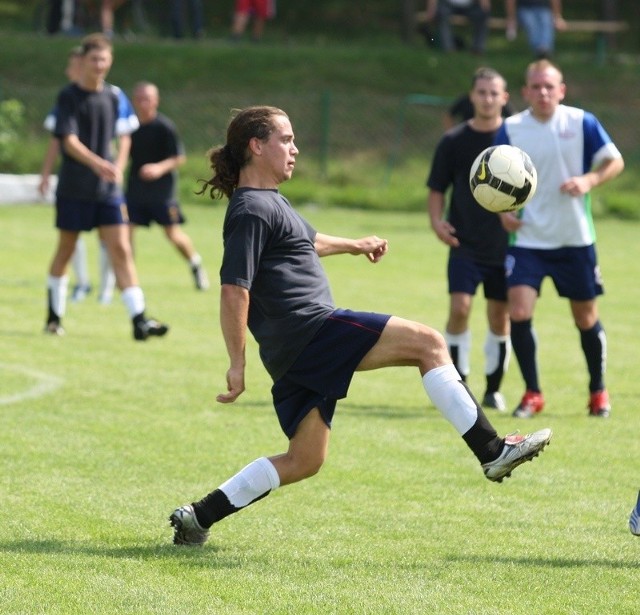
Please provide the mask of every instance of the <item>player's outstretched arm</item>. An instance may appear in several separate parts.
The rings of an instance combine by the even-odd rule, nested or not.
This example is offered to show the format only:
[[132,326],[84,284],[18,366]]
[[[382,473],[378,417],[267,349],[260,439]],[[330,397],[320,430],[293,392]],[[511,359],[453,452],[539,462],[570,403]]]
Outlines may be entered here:
[[377,263],[388,251],[388,241],[374,235],[358,239],[352,239],[317,233],[315,239],[314,244],[317,252],[320,257],[339,254],[365,255],[371,263]]

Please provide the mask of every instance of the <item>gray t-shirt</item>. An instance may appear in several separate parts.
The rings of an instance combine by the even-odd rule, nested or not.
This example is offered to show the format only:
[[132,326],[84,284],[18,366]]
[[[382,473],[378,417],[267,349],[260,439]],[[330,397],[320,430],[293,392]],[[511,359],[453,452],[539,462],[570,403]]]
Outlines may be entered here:
[[261,359],[273,379],[277,380],[286,372],[335,308],[328,282],[314,246],[316,231],[295,211],[287,200],[276,190],[242,188],[235,191],[228,205],[223,228],[224,255],[220,273],[221,283],[240,286],[249,290],[250,296],[248,327],[259,345]]

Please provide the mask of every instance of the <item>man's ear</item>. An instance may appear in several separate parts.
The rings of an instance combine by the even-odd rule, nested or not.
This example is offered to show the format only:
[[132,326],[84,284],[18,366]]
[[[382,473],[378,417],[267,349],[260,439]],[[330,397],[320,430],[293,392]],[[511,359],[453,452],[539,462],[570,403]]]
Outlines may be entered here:
[[262,145],[262,141],[256,137],[252,137],[248,144],[251,154],[256,155],[261,155]]

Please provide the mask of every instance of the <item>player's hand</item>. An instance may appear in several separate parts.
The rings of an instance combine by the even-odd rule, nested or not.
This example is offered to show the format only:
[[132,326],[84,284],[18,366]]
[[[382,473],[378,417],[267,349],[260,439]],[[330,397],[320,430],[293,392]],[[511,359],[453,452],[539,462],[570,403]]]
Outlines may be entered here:
[[123,175],[121,170],[113,163],[104,159],[98,159],[93,163],[92,168],[94,172],[103,180],[110,183],[122,183]]
[[216,396],[216,400],[220,403],[232,403],[245,391],[244,378],[244,369],[240,369],[230,368],[227,372],[226,376],[227,384],[227,393],[222,393]]
[[560,191],[565,194],[576,197],[577,196],[581,196],[587,193],[592,188],[592,184],[588,176],[584,175],[580,176],[571,177],[560,186]]
[[448,221],[442,219],[432,223],[432,228],[439,239],[444,243],[452,247],[458,247],[460,244],[458,238],[455,236],[456,230]]
[[375,236],[366,237],[358,240],[357,242],[358,253],[365,255],[370,262],[375,263],[379,262],[384,255],[388,252],[388,242],[386,239],[382,239],[374,235]]
[[155,180],[159,178],[163,175],[162,171],[158,164],[154,163],[148,163],[141,166],[139,170],[139,177],[144,181],[151,181]]
[[523,224],[522,220],[518,218],[515,214],[511,213],[501,213],[503,214],[498,214],[500,217],[502,225],[505,230],[509,232],[514,232],[520,229]]
[[38,185],[38,192],[43,199],[47,195],[49,188],[49,178],[43,176],[40,181]]

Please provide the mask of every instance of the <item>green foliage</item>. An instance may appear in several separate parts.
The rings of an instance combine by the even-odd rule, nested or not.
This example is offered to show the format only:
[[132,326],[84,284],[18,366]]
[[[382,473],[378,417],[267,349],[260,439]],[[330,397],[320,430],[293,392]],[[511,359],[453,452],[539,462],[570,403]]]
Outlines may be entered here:
[[[116,39],[115,62],[109,78],[128,92],[141,77],[158,83],[161,93],[161,109],[175,121],[185,141],[190,161],[181,174],[181,197],[192,202],[198,179],[209,175],[206,150],[223,141],[230,110],[250,104],[271,103],[286,109],[292,118],[300,151],[294,179],[289,188],[301,202],[382,210],[423,211],[426,194],[425,181],[433,149],[441,135],[443,110],[452,98],[468,88],[469,76],[478,65],[478,58],[465,53],[445,55],[419,44],[402,45],[396,37],[381,42],[358,39],[347,43],[292,37],[283,46],[276,37],[262,45],[232,45],[216,37],[195,43],[149,37],[132,41]],[[628,166],[622,177],[594,191],[596,215],[639,218],[636,193],[640,168],[640,151],[636,134],[627,127],[640,124],[640,108],[628,103],[640,96],[637,74],[638,58],[613,53],[605,65],[594,64],[594,40],[575,42],[568,40],[559,44],[558,58],[568,84],[567,103],[585,107],[598,115],[624,154]],[[0,68],[3,95],[24,103],[26,136],[12,161],[17,172],[38,172],[48,137],[42,129],[42,120],[51,107],[63,79],[62,72],[71,41],[61,37],[38,37],[8,33],[0,37]],[[512,45],[496,34],[482,62],[499,69],[509,80],[512,101],[517,109],[525,105],[518,95],[524,67],[531,58],[522,40]],[[427,104],[420,101],[427,98],[438,102]]]
[[24,124],[24,106],[20,101],[13,99],[0,101],[0,165],[8,171],[16,170],[14,163],[14,158],[19,146],[20,138],[23,134]]
[[[279,490],[213,528],[211,541],[202,549],[174,548],[167,518],[174,507],[204,495],[257,456],[279,453],[287,447],[270,403],[269,382],[251,339],[247,348],[247,391],[233,406],[216,405],[215,395],[224,388],[228,360],[219,327],[217,290],[199,294],[193,289],[189,271],[157,227],[137,233],[136,258],[150,313],[173,325],[168,337],[139,344],[130,339],[130,323],[118,299],[109,307],[97,305],[93,294],[84,303],[68,305],[65,338],[44,336],[44,274],[55,243],[51,207],[0,207],[2,275],[0,279],[0,406],[2,427],[0,611],[4,614],[43,613],[50,615],[165,615],[175,613],[302,615],[455,615],[476,613],[502,615],[631,615],[637,612],[638,543],[625,526],[639,487],[636,460],[640,387],[635,368],[640,340],[640,286],[628,282],[640,276],[640,262],[628,256],[640,230],[638,224],[609,220],[598,225],[601,262],[608,293],[599,304],[609,343],[608,383],[614,405],[610,421],[586,417],[587,377],[579,340],[565,302],[547,285],[536,312],[542,382],[548,402],[543,415],[527,423],[491,412],[489,418],[500,433],[551,426],[555,434],[549,449],[500,485],[488,482],[462,440],[427,400],[416,369],[394,368],[355,375],[348,398],[338,404],[329,456],[318,477]],[[390,239],[390,252],[377,266],[348,255],[323,259],[338,305],[395,313],[442,328],[446,318],[445,249],[428,229],[427,215],[302,207],[302,213],[321,231],[350,237],[373,233]],[[214,280],[220,262],[223,207],[188,207],[186,227]],[[472,318],[474,341],[469,387],[481,393],[483,384],[484,301],[478,296]],[[505,380],[504,391],[512,407],[523,391],[515,360]],[[87,233],[91,272],[97,283],[97,238]]]

